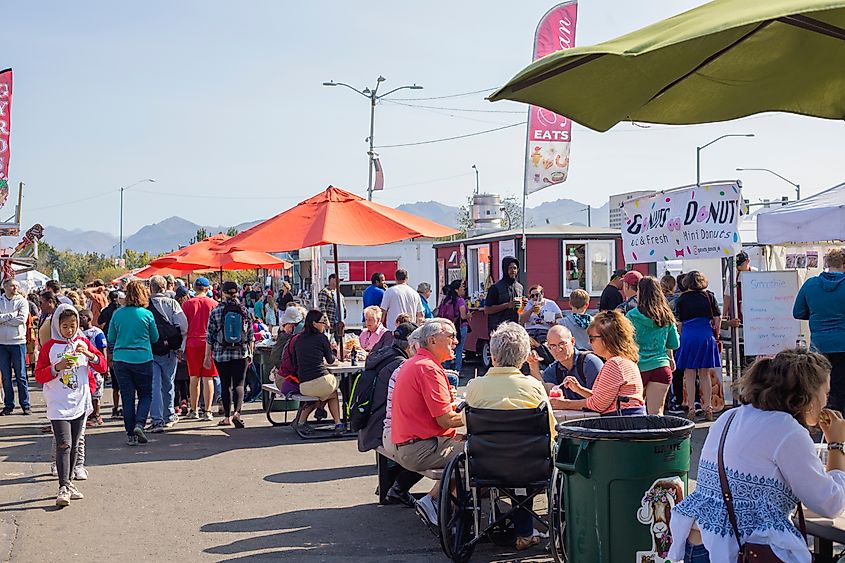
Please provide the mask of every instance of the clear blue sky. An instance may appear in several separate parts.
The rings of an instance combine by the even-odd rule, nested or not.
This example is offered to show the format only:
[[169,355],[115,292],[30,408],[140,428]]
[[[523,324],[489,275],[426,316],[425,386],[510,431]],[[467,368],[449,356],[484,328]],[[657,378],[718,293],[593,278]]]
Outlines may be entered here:
[[[176,214],[201,224],[230,225],[274,215],[331,184],[364,194],[367,179],[366,143],[369,115],[368,101],[347,89],[320,86],[330,78],[364,88],[382,74],[387,88],[416,82],[426,89],[395,97],[440,96],[499,86],[530,61],[534,26],[552,2],[333,2],[219,1],[73,2],[12,0],[3,4],[4,37],[0,45],[0,67],[15,70],[10,178],[27,184],[23,222],[118,232],[118,187],[150,176],[158,181],[126,191],[125,232]],[[569,181],[531,196],[529,204],[566,197],[601,206],[610,194],[636,189],[674,187],[695,181],[695,147],[725,133],[756,133],[755,139],[726,139],[702,153],[703,179],[741,178],[751,199],[792,194],[788,185],[763,173],[735,173],[735,167],[767,167],[800,183],[806,196],[843,181],[842,124],[788,115],[766,115],[728,123],[679,128],[640,129],[625,123],[602,135],[575,125]],[[380,151],[388,188],[375,199],[391,206],[425,199],[459,205],[475,186],[471,164],[478,164],[483,189],[504,194],[521,193],[525,127],[518,127],[465,140]],[[402,143],[470,133],[524,120],[524,106],[514,103],[488,103],[482,94],[419,104],[521,113],[474,113],[412,108],[385,103],[376,108],[376,145]],[[580,7],[576,43],[583,46],[609,39],[702,3],[694,0],[584,1]]]

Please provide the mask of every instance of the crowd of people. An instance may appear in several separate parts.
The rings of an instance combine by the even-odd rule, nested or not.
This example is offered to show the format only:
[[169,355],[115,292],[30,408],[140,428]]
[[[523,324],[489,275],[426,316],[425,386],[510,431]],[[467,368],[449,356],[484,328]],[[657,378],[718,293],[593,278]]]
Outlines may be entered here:
[[[103,423],[99,408],[109,374],[114,395],[113,415],[122,416],[128,446],[147,442],[147,432],[164,432],[183,418],[213,421],[213,405],[219,393],[222,413],[218,425],[243,428],[244,389],[256,342],[267,333],[274,339],[270,360],[278,389],[314,397],[295,422],[302,434],[312,432],[308,417],[325,407],[337,432],[344,432],[336,379],[327,368],[342,354],[347,310],[334,275],[310,311],[295,301],[286,285],[278,297],[225,281],[214,300],[209,279],[198,277],[190,289],[156,275],[146,284],[134,280],[119,292],[96,280],[80,294],[51,286],[27,301],[14,280],[5,281],[0,299],[0,355],[6,415],[13,413],[15,386],[23,415],[31,414],[26,381],[28,358],[36,357],[34,376],[43,385],[59,483],[58,506],[83,498],[74,481],[84,480],[84,435],[86,425]],[[589,313],[589,294],[573,290],[566,313],[535,284],[524,294],[515,257],[502,259],[502,279],[490,287],[485,300],[492,368],[467,384],[465,402],[469,407],[508,410],[547,406],[553,440],[556,409],[593,411],[598,416],[662,415],[667,407],[695,419],[699,400],[704,420],[713,420],[711,372],[721,369],[720,331],[723,324],[741,327],[741,315],[725,319],[701,271],[657,279],[632,270],[614,272],[594,316]],[[827,256],[828,271],[806,281],[795,300],[794,318],[809,320],[813,350],[797,348],[757,360],[734,385],[741,406],[714,423],[702,451],[696,491],[673,508],[671,558],[691,562],[732,560],[749,545],[762,544],[783,560],[808,560],[806,549],[789,518],[801,501],[818,514],[834,516],[845,510],[845,436],[842,334],[845,318],[845,249],[833,249]],[[460,279],[447,285],[435,309],[427,308],[431,285],[409,286],[407,271],[398,270],[395,285],[385,289],[384,276],[376,273],[364,295],[363,330],[357,341],[366,353],[363,373],[377,374],[357,439],[361,452],[383,447],[400,467],[384,497],[387,503],[414,507],[428,527],[438,530],[440,491],[437,483],[418,500],[409,492],[427,470],[441,469],[465,448],[457,376],[447,370],[461,368],[460,352],[472,314],[464,298],[465,285]],[[528,509],[515,511],[516,548],[525,550],[541,542]],[[829,444],[826,468],[821,462],[807,428],[818,426]],[[177,398],[175,380],[180,363],[188,376],[185,409]],[[732,498],[722,490],[722,477],[734,488]],[[749,269],[747,256],[739,255],[740,273]],[[734,536],[725,526],[736,519]]]

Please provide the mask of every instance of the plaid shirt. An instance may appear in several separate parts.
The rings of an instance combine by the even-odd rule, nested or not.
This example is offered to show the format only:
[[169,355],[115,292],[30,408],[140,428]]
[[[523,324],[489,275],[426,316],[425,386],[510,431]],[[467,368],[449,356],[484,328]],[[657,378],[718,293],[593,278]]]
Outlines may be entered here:
[[[254,334],[252,324],[253,314],[241,305],[241,313],[244,319],[245,342],[239,346],[227,346],[223,344],[223,320],[226,300],[213,309],[209,317],[206,340],[212,347],[212,357],[215,362],[223,362],[242,359],[250,355],[250,346],[254,341]],[[240,304],[236,299],[235,303]]]
[[[334,292],[327,287],[325,287],[318,293],[318,307],[327,317],[332,327],[336,326],[339,322],[337,312],[337,299]],[[346,310],[343,297],[341,295],[341,303],[342,311],[341,320],[346,318]]]

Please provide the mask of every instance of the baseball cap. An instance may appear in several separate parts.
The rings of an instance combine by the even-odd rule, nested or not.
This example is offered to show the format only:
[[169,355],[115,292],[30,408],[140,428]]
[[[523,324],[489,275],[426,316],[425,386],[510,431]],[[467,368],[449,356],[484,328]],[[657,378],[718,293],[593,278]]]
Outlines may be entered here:
[[627,272],[627,270],[623,269],[618,269],[613,272],[613,273],[611,277],[611,281],[617,279],[622,278]]
[[189,294],[188,290],[184,287],[180,285],[176,288],[175,292],[175,296],[177,299],[182,297],[189,296]]
[[225,281],[221,287],[221,292],[226,293],[239,290],[239,287],[237,283],[233,281]]
[[626,273],[622,276],[622,281],[630,286],[636,287],[643,276],[640,272],[633,270]]
[[749,257],[747,253],[744,251],[740,251],[736,256],[736,266],[741,266],[745,264],[745,263],[749,261]]
[[205,277],[198,277],[194,282],[194,286],[197,287],[202,287],[206,288],[210,287],[210,281]]
[[297,324],[303,320],[303,316],[299,308],[294,306],[289,306],[284,312],[280,324],[284,325],[287,324]]

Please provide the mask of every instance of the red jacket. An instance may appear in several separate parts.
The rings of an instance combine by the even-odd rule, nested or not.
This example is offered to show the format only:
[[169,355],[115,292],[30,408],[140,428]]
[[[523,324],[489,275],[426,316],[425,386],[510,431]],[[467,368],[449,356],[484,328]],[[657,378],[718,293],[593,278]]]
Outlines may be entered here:
[[[54,345],[66,346],[66,342],[50,339],[41,348],[36,365],[35,374],[35,378],[37,382],[44,384],[52,380],[56,375],[53,373],[50,352]],[[107,363],[104,356],[88,339],[83,336],[77,336],[73,340],[80,341],[86,344],[89,351],[97,357],[98,363],[89,362],[88,378],[89,388],[92,394],[96,391],[96,378],[94,372],[105,373],[108,369]]]

